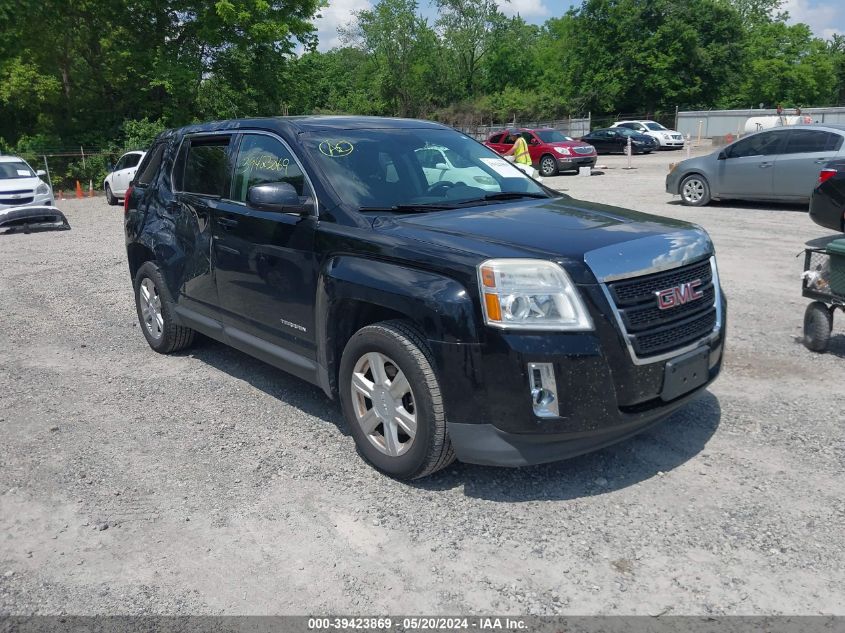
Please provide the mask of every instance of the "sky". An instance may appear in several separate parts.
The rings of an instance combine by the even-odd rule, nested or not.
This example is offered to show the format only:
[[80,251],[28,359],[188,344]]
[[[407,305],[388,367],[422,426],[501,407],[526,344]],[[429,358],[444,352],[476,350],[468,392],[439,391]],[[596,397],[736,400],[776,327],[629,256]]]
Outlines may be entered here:
[[[835,33],[845,33],[845,0],[784,0],[783,8],[789,12],[791,22],[803,22],[809,25],[817,36],[828,38]],[[341,44],[337,32],[338,26],[344,26],[352,20],[355,11],[371,8],[375,0],[329,0],[329,6],[321,11],[322,17],[316,21],[320,41],[319,50],[327,50]],[[508,15],[520,14],[527,22],[541,24],[549,18],[563,15],[572,5],[581,3],[563,0],[497,0],[501,10]],[[437,16],[430,0],[419,0],[421,12],[432,24]]]

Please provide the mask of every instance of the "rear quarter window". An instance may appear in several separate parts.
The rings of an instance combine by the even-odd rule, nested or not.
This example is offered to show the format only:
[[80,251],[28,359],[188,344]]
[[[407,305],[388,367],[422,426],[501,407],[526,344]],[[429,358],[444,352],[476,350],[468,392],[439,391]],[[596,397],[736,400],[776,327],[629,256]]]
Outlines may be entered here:
[[158,172],[162,162],[164,151],[166,147],[166,143],[162,142],[153,147],[145,156],[137,172],[135,182],[136,186],[148,186],[152,181]]
[[491,143],[500,143],[502,138],[505,135],[501,134],[497,134],[493,136],[489,139],[490,144]]
[[[187,145],[187,150],[184,160],[184,171],[181,181],[181,191],[201,195],[220,197],[224,195],[230,165],[229,154],[229,137],[216,137],[211,139],[192,139]],[[187,144],[183,143],[183,151]]]

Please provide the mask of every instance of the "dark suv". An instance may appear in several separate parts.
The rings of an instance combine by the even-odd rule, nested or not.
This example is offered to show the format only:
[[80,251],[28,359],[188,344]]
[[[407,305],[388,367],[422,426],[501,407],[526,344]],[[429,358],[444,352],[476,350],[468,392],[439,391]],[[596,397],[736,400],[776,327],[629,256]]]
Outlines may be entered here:
[[[187,347],[199,331],[315,384],[340,403],[359,450],[376,467],[401,479],[425,476],[458,459],[469,462],[515,466],[563,459],[619,441],[665,418],[713,381],[721,367],[725,312],[711,240],[702,229],[689,224],[576,200],[540,185],[485,146],[447,127],[423,121],[351,117],[313,117],[227,121],[165,132],[152,144],[125,199],[127,252],[142,332],[153,349],[166,354]],[[436,147],[453,161],[426,167],[420,149]]]

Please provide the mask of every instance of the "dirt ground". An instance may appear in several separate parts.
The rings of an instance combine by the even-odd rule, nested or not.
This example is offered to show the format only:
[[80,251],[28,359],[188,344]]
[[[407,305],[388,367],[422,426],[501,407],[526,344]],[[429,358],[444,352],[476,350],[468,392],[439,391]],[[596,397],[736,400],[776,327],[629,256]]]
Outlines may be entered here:
[[723,203],[696,210],[681,206],[662,189],[668,164],[684,157],[676,152],[635,158],[636,170],[623,171],[624,157],[601,157],[603,175],[557,177],[547,182],[578,197],[692,221],[712,233],[729,306],[725,372],[707,393],[652,431],[600,452],[561,463],[515,471],[458,464],[430,478],[410,485],[383,477],[358,459],[337,407],[315,388],[220,344],[207,341],[171,358],[152,353],[138,329],[123,246],[122,210],[99,199],[63,202],[72,231],[0,238],[0,614],[560,614],[845,614],[845,490],[842,389],[845,379],[845,323],[825,356],[808,352],[800,343],[805,300],[800,295],[801,250],[831,234],[810,222],[805,208]]

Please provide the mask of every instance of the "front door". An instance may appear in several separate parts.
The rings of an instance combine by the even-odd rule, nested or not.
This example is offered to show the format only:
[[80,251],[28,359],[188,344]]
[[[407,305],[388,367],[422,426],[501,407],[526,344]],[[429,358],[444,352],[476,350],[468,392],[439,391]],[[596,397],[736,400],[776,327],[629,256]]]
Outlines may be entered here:
[[311,359],[316,357],[316,339],[314,333],[314,305],[316,293],[316,260],[314,250],[316,219],[313,215],[264,211],[248,206],[248,194],[250,187],[271,182],[287,182],[294,186],[302,201],[315,198],[299,164],[286,144],[273,135],[245,132],[240,138],[235,161],[235,169],[229,196],[219,201],[214,211],[214,246],[217,286],[224,320],[247,333]]
[[843,136],[823,130],[805,129],[798,127],[789,131],[785,147],[776,162],[774,172],[774,192],[776,196],[788,199],[809,199],[818,181],[819,173],[824,165],[835,158],[843,142]]
[[774,164],[785,139],[786,132],[781,130],[755,134],[739,141],[725,149],[725,159],[718,161],[717,177],[711,185],[711,195],[744,198],[767,198],[773,195]]

